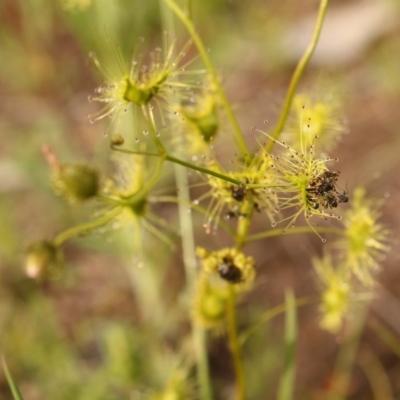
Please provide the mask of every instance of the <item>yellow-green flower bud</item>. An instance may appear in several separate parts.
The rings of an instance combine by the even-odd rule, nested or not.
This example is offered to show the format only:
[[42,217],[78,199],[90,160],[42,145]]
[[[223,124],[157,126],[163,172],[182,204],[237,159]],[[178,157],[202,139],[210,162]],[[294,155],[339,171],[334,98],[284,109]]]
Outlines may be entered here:
[[33,279],[37,279],[54,278],[59,276],[63,269],[64,263],[62,251],[53,242],[44,240],[31,244],[27,249],[25,261],[25,271],[27,276]]
[[59,196],[62,197],[70,203],[76,203],[85,201],[96,196],[99,190],[99,176],[97,171],[88,165],[81,163],[83,164],[61,164],[54,172],[52,179],[52,184],[54,192]]

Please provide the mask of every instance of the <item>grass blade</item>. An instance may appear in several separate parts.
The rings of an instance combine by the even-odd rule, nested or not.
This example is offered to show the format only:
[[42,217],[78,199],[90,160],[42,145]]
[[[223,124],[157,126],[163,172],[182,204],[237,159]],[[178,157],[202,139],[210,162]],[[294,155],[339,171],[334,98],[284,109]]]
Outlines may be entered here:
[[277,400],[290,400],[293,398],[295,375],[295,350],[297,338],[297,315],[295,298],[292,290],[288,290],[285,294],[286,315],[285,320],[285,356],[284,369],[279,388]]
[[23,398],[18,388],[14,382],[6,364],[4,357],[2,357],[2,363],[4,372],[11,391],[13,396],[14,400],[23,400]]

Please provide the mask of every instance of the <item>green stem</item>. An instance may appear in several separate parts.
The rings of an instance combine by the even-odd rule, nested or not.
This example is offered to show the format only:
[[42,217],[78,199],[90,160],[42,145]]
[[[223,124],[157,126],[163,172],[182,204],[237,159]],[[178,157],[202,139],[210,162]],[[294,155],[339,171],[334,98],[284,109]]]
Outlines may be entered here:
[[200,37],[197,33],[191,18],[183,12],[181,8],[176,4],[174,0],[164,0],[165,2],[177,16],[186,27],[193,40],[212,79],[212,80],[228,118],[232,126],[235,137],[239,150],[244,157],[249,157],[249,152],[245,141],[238,123],[227,98],[220,83],[215,70],[212,64],[205,48]]
[[121,212],[122,208],[120,207],[116,207],[109,213],[100,218],[71,228],[64,231],[57,235],[53,242],[57,246],[59,246],[66,241],[81,234],[88,232],[105,224],[109,222],[117,216]]
[[247,207],[247,209],[243,210],[245,217],[239,219],[237,226],[237,230],[235,238],[235,245],[236,249],[240,250],[247,241],[248,233],[250,228],[252,217],[254,210],[254,203],[249,203]]
[[283,129],[291,107],[293,98],[302,75],[309,62],[318,42],[322,28],[328,5],[329,0],[321,0],[316,22],[311,40],[296,68],[291,79],[282,110],[277,123],[273,130],[272,137],[265,149],[268,154],[270,152],[274,144],[274,140],[277,140]]
[[111,148],[116,151],[129,154],[135,154],[148,156],[159,157],[164,157],[166,161],[169,161],[183,166],[190,169],[216,177],[239,186],[244,184],[238,180],[230,177],[221,173],[216,172],[203,167],[198,166],[194,164],[190,163],[176,157],[161,153],[147,152],[131,150],[119,148],[112,145],[111,144]]
[[247,236],[246,242],[249,242],[267,238],[274,237],[282,235],[299,234],[304,233],[330,233],[340,235],[344,235],[344,231],[337,228],[323,227],[315,227],[314,230],[306,225],[302,227],[297,227],[291,228],[282,233],[282,229],[273,229],[266,231]]
[[[239,339],[240,344],[243,346],[250,336],[253,333],[262,325],[282,313],[286,311],[286,303],[283,303],[265,312],[260,316],[256,322],[240,334]],[[306,296],[295,300],[295,307],[299,308],[300,307],[320,301],[320,296]]]
[[[194,230],[191,215],[187,213],[187,210],[183,203],[179,203],[179,216],[182,244],[183,258],[186,275],[188,290],[191,296],[194,292],[197,280],[196,262],[196,258],[194,238],[193,234]],[[197,378],[201,395],[201,400],[211,400],[213,396],[211,387],[207,353],[206,334],[205,330],[192,319],[191,323],[192,329],[193,339],[196,357],[197,371]],[[180,196],[184,202],[190,203],[190,197],[188,185],[187,170],[177,165],[175,171],[177,185]]]
[[229,343],[230,349],[233,359],[235,373],[236,383],[236,395],[235,400],[244,400],[245,396],[245,389],[244,368],[242,362],[240,343],[239,343],[237,330],[235,293],[233,285],[229,284],[229,292],[227,306],[227,317],[228,327]]

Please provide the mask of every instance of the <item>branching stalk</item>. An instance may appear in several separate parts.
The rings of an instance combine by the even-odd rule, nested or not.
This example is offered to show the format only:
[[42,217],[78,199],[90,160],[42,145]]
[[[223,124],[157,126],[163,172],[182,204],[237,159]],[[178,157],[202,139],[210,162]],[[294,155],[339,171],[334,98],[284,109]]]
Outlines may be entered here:
[[302,75],[310,60],[313,54],[318,42],[322,28],[328,5],[329,0],[321,0],[316,22],[311,40],[297,66],[292,76],[286,96],[284,104],[277,123],[272,134],[272,141],[271,139],[264,150],[269,154],[274,144],[274,140],[278,139],[283,129],[288,116],[297,87]]
[[86,223],[82,224],[76,226],[66,230],[57,235],[53,242],[57,246],[59,246],[67,240],[80,235],[91,231],[92,230],[102,226],[106,224],[112,220],[122,211],[122,207],[116,207],[110,212],[102,217]]

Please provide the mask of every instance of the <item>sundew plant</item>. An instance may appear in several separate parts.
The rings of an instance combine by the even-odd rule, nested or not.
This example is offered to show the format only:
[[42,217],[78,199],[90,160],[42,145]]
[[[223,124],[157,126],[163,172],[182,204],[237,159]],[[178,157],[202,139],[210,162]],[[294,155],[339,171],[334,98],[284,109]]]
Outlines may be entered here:
[[[314,323],[327,333],[325,341],[341,340],[343,350],[327,384],[314,399],[347,399],[352,363],[368,306],[377,288],[376,277],[391,246],[389,229],[380,221],[383,198],[370,197],[365,182],[355,182],[340,171],[341,143],[349,129],[343,111],[344,94],[338,97],[334,78],[326,79],[322,89],[302,81],[329,13],[328,0],[315,1],[315,18],[309,41],[293,68],[285,94],[273,102],[280,105],[275,116],[270,112],[246,127],[226,92],[224,71],[212,60],[213,44],[203,42],[196,1],[160,0],[152,5],[153,23],[161,27],[151,41],[140,35],[118,42],[118,23],[96,26],[97,50],[88,49],[88,72],[97,83],[91,93],[79,93],[89,99],[79,107],[79,113],[87,118],[80,123],[97,131],[98,144],[86,162],[83,156],[69,157],[49,142],[36,144],[50,177],[48,185],[63,204],[69,227],[30,241],[20,262],[27,280],[45,293],[41,300],[46,308],[46,292],[56,293],[59,285],[75,286],[73,250],[81,241],[94,252],[123,254],[135,310],[130,310],[136,319],[113,325],[113,315],[96,348],[85,355],[94,361],[79,372],[65,348],[53,343],[41,356],[43,360],[32,366],[40,395],[30,394],[29,385],[19,383],[23,376],[14,360],[14,353],[5,346],[3,368],[14,398],[171,400],[252,399],[274,398],[281,400],[308,398],[296,393],[298,320],[298,308],[314,304]],[[272,277],[266,268],[258,268],[265,262],[254,246],[258,243],[266,254],[281,240],[298,235],[310,237],[316,247],[298,256],[310,267],[303,273],[314,278],[317,295],[302,296],[289,286],[279,294],[281,304],[273,306],[254,297]],[[65,1],[60,12],[77,16],[90,10],[101,13],[101,1]],[[279,342],[263,343],[262,332],[276,322],[282,334]],[[15,328],[14,341],[24,348],[23,327]],[[169,278],[161,272],[171,264],[180,265]],[[28,349],[15,357],[21,359],[33,357]],[[123,9],[135,6],[122,2],[120,18],[126,20]],[[221,357],[215,354],[216,342],[223,348]],[[381,393],[371,377],[376,400]],[[42,214],[40,220],[52,219],[50,212]],[[375,327],[387,339],[381,325]],[[166,288],[174,292],[174,302]],[[255,307],[247,306],[250,297]]]

